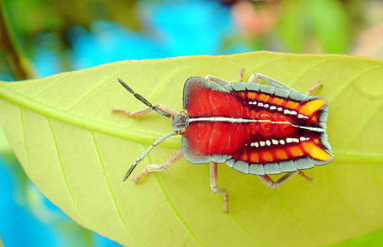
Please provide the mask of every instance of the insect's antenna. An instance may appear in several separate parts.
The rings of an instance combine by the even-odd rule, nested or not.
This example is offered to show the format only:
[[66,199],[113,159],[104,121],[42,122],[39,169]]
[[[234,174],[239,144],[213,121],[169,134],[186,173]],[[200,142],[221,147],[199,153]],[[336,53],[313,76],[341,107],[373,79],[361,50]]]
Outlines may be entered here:
[[171,118],[172,116],[155,106],[149,102],[149,101],[139,94],[133,91],[122,79],[118,78],[117,78],[119,82],[126,90],[132,94],[133,94],[133,96],[146,105],[151,108],[158,113],[166,117]]
[[157,140],[142,153],[136,160],[127,172],[123,179],[123,182],[128,178],[140,161],[145,158],[152,149],[160,143],[166,139],[172,136],[179,134],[177,131],[173,131],[163,136]]

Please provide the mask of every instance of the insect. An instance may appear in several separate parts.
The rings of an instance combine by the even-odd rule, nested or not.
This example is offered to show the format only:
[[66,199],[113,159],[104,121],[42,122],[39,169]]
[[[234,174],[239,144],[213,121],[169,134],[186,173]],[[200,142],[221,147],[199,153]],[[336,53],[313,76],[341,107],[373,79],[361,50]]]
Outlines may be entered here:
[[[151,172],[163,171],[171,166],[178,160],[183,157],[191,163],[210,163],[210,183],[212,192],[223,196],[224,202],[224,212],[228,212],[228,190],[218,187],[217,170],[217,163],[225,163],[230,167],[242,173],[257,175],[266,185],[275,189],[293,175],[298,174],[310,181],[311,180],[302,170],[308,169],[331,162],[334,158],[326,131],[326,123],[328,115],[327,102],[324,98],[310,94],[322,85],[317,84],[306,93],[299,92],[265,75],[259,73],[251,75],[247,83],[242,81],[243,71],[241,69],[239,82],[228,83],[216,77],[209,75],[204,78],[198,77],[192,77],[186,80],[183,92],[183,111],[179,112],[160,104],[153,105],[143,97],[135,92],[125,83],[121,79],[117,79],[123,87],[148,107],[142,110],[133,112],[113,108],[113,112],[119,112],[133,118],[138,117],[153,111],[172,119],[172,126],[173,130],[156,141],[143,152],[136,160],[125,175],[123,182],[129,177],[137,165],[153,148],[166,139],[175,135],[182,135],[182,146],[167,160],[162,164],[152,164],[147,166],[138,177],[134,179],[136,183],[146,175]],[[286,173],[276,181],[272,180],[268,175]],[[260,78],[266,83],[258,83]]]

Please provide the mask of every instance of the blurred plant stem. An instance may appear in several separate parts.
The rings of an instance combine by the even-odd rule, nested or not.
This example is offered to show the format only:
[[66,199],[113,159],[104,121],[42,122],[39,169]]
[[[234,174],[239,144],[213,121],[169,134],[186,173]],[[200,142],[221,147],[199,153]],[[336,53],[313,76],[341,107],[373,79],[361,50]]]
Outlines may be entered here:
[[15,79],[20,80],[35,77],[32,66],[29,60],[24,56],[22,54],[10,27],[7,22],[7,16],[3,1],[4,0],[0,0],[0,48],[4,50],[14,73]]

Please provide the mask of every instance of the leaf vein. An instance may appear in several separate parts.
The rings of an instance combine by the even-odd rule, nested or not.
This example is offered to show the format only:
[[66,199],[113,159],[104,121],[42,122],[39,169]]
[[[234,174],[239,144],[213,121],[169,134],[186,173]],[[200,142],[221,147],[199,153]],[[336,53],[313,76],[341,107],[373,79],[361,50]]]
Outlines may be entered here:
[[[157,175],[158,174],[154,174],[157,183],[160,190],[168,203],[168,204],[172,210],[172,211],[178,219],[182,225],[190,235],[190,236],[203,246],[207,246],[191,229],[189,225],[187,224],[185,219],[181,216],[180,212],[177,209],[174,203],[171,199],[170,196],[166,190],[164,185],[161,180]],[[149,164],[153,164],[151,156],[151,154],[148,154],[147,158],[149,162]],[[145,151],[146,148],[143,144],[142,146]]]
[[278,200],[285,209],[294,220],[296,220],[296,221],[310,232],[314,234],[315,230],[312,226],[307,223],[300,217],[287,205],[286,201],[282,198],[280,194],[277,190],[273,190],[273,194]]
[[337,90],[334,90],[335,93],[330,97],[328,97],[328,104],[331,104],[343,91],[347,89],[347,88],[351,83],[355,81],[359,78],[371,71],[377,68],[381,68],[381,66],[374,66],[376,67],[371,67],[362,72],[361,72],[357,74],[352,78],[348,79],[344,85],[340,85],[337,87],[341,89]]
[[51,89],[53,87],[57,85],[55,83],[57,83],[64,80],[65,77],[61,77],[63,78],[60,78],[53,83],[54,82],[49,83],[47,87],[44,88],[39,92],[35,95],[32,97],[36,98],[40,96]]
[[[299,82],[304,76],[305,75],[310,72],[310,70],[318,66],[327,62],[328,62],[329,59],[328,58],[324,58],[324,59],[316,63],[311,65],[311,66],[305,68],[301,74],[297,76],[295,80],[289,86],[293,88],[295,84]],[[335,59],[333,58],[331,61],[341,60],[339,59],[341,58]],[[314,84],[317,82],[312,82],[314,86]]]
[[336,178],[335,178],[332,170],[330,168],[329,173],[331,176],[331,180],[332,182],[330,183],[333,188],[333,190],[332,190],[337,196],[337,197],[342,205],[343,203],[343,208],[346,208],[350,213],[354,215],[357,220],[364,225],[370,225],[370,223],[364,220],[364,218],[357,213],[351,206],[347,201],[344,196],[340,191],[338,187],[335,182],[336,180]]
[[103,86],[105,86],[105,81],[111,80],[114,76],[116,79],[116,75],[115,73],[112,77],[111,75],[109,79],[101,80],[101,82],[93,87],[93,88],[85,93],[85,94],[78,98],[79,99],[70,106],[68,106],[67,110],[71,110],[72,109],[76,106],[85,101],[90,97],[99,91],[99,89]]
[[20,107],[18,107],[19,109],[20,118],[22,134],[22,138],[23,138],[22,142],[24,145],[25,150],[26,154],[26,160],[24,161],[25,166],[23,167],[28,167],[29,163],[29,153],[27,139],[26,134],[26,130],[24,116],[24,112],[22,108]]
[[52,122],[53,121],[49,118],[47,118],[47,119],[53,142],[56,151],[57,157],[57,159],[59,166],[63,179],[65,187],[66,188],[70,199],[75,207],[75,209],[78,213],[79,216],[81,216],[78,204],[74,197],[73,192],[71,191],[67,177],[66,170],[65,170],[63,162],[60,151],[59,150],[57,136],[56,136]]
[[[235,225],[237,225],[239,229],[247,235],[257,243],[260,244],[262,244],[262,246],[272,246],[268,243],[267,243],[261,239],[256,237],[256,236],[247,230],[240,222],[235,216],[235,214],[230,213],[230,209],[228,215],[228,217],[229,215],[232,219]],[[210,170],[208,166],[205,166],[205,168],[207,176],[208,177],[210,178]],[[230,195],[229,196],[230,198]]]
[[117,200],[117,198],[112,187],[103,158],[100,149],[100,147],[96,138],[94,132],[91,132],[92,142],[93,140],[95,150],[102,170],[102,173],[105,179],[106,185],[112,199],[113,204],[118,216],[122,224],[124,229],[128,234],[133,239],[137,242],[143,244],[145,244],[138,240],[132,232],[128,225]]
[[380,109],[383,104],[383,100],[380,101],[380,102],[373,107],[369,107],[368,109],[370,109],[369,113],[367,117],[363,118],[364,121],[361,121],[359,126],[355,127],[354,130],[349,138],[349,141],[345,148],[344,149],[346,153],[355,142],[358,137],[361,133],[366,127],[371,120],[376,114]]

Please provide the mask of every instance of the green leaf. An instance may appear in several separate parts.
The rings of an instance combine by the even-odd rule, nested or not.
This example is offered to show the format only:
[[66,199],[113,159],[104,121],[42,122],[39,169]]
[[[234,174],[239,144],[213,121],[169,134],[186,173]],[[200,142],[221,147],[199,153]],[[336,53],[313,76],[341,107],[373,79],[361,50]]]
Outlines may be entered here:
[[11,148],[10,148],[7,140],[6,139],[4,133],[3,135],[3,130],[1,126],[1,122],[0,125],[0,156],[7,155],[12,152]]
[[[343,56],[293,55],[264,52],[256,52],[226,56],[198,56],[159,60],[126,61],[35,80],[0,84],[0,118],[8,140],[30,178],[47,197],[81,225],[128,246],[320,246],[334,243],[383,228],[383,132],[381,126],[383,119],[383,62],[374,60]],[[239,68],[245,68],[245,78],[256,72],[261,72],[300,91],[305,91],[320,80],[325,86],[315,93],[328,99],[330,114],[328,124],[329,139],[335,154],[335,161],[328,165],[306,171],[315,180],[311,183],[300,177],[294,177],[278,189],[269,189],[255,176],[238,173],[224,164],[219,166],[219,185],[230,192],[230,214],[223,214],[223,197],[210,193],[208,165],[194,165],[182,160],[166,171],[149,175],[136,185],[131,181],[122,184],[122,177],[135,159],[155,140],[171,130],[171,121],[155,113],[151,113],[138,119],[130,119],[118,114],[110,114],[113,107],[137,110],[144,106],[118,84],[116,77],[124,79],[136,91],[155,103],[161,103],[181,111],[183,82],[191,76],[215,75],[227,81],[237,81]],[[180,145],[180,137],[173,137],[157,147],[132,175],[136,176],[148,163],[163,163]]]
[[334,245],[328,246],[329,247],[358,247],[373,246],[371,247],[377,246],[383,246],[383,230],[379,230],[371,233],[356,237]]

